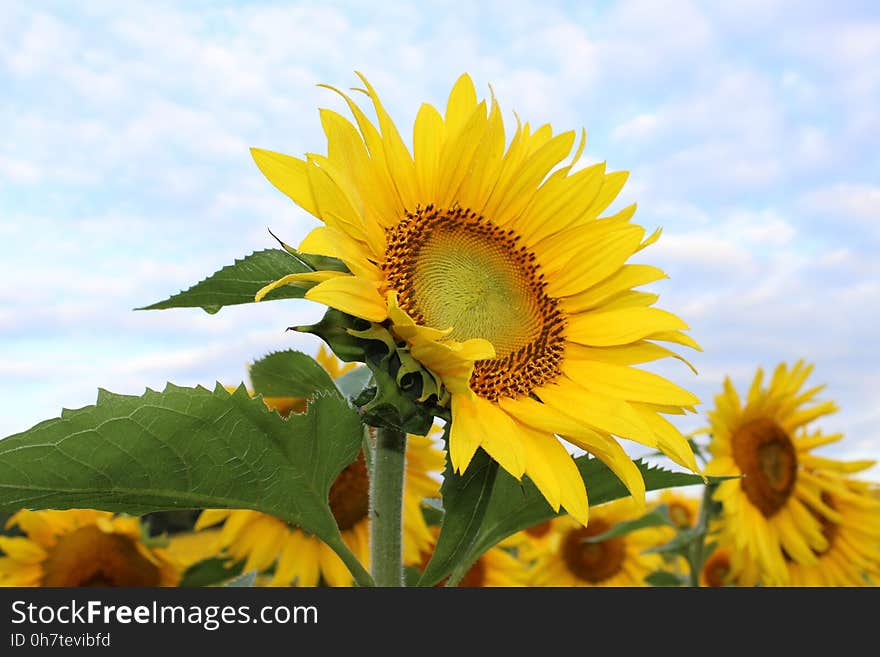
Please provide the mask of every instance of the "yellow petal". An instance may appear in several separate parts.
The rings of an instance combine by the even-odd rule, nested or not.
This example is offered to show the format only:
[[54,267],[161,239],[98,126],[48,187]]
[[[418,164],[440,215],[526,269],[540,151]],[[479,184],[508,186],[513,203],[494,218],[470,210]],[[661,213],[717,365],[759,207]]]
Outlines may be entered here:
[[604,179],[605,163],[598,163],[567,176],[563,175],[552,177],[540,188],[528,212],[521,221],[516,221],[512,224],[523,239],[530,246],[572,227],[591,205],[601,189]]
[[564,413],[556,407],[525,397],[517,399],[504,398],[499,401],[499,405],[507,412],[518,420],[540,431],[558,434],[599,458],[617,475],[642,507],[645,502],[645,487],[640,471],[623,449],[614,439],[604,433],[593,430],[575,418]]
[[562,366],[565,373],[584,387],[596,393],[619,399],[645,402],[654,404],[678,406],[692,406],[699,403],[699,399],[691,393],[656,374],[634,368],[607,363],[567,359]]
[[552,138],[535,151],[521,167],[502,200],[498,204],[492,215],[493,221],[500,225],[504,225],[522,214],[524,210],[534,197],[541,182],[553,168],[571,152],[575,137],[574,131],[567,131]]
[[423,198],[432,199],[436,197],[440,154],[444,137],[443,119],[439,113],[432,105],[425,103],[420,108],[414,124],[413,137],[415,170],[420,192]]
[[610,299],[615,295],[623,291],[662,279],[668,278],[664,271],[648,265],[630,264],[622,267],[614,273],[591,288],[581,293],[563,299],[563,307],[570,313],[576,313],[595,308]]
[[700,468],[697,464],[693,451],[684,435],[666,419],[650,408],[642,404],[633,402],[632,406],[652,429],[657,439],[657,447],[676,463],[695,472],[699,472]]
[[32,564],[40,562],[47,557],[47,553],[45,549],[35,542],[23,537],[10,537],[0,536],[0,549],[9,557],[20,563]]
[[[456,436],[463,440],[461,454],[466,458],[475,439],[498,464],[517,479],[521,478],[526,466],[526,450],[514,420],[495,404],[478,396],[452,395],[452,425],[450,438],[453,442]],[[453,462],[453,467],[460,471],[467,467],[467,462],[457,457]]]
[[320,218],[318,207],[313,196],[309,182],[307,172],[308,165],[306,161],[276,152],[256,148],[252,148],[251,153],[258,167],[268,180],[281,191],[309,213]]
[[374,283],[354,276],[341,276],[328,279],[305,292],[305,298],[321,303],[351,315],[374,322],[381,322],[387,319],[387,306]]
[[333,271],[324,271],[306,272],[287,275],[263,287],[256,293],[254,298],[256,302],[260,302],[264,298],[272,291],[286,285],[294,285],[314,283],[319,283],[334,278],[348,275],[343,272]]
[[634,252],[644,231],[640,226],[625,224],[617,228],[571,257],[560,270],[548,282],[547,291],[550,296],[563,297],[577,294],[586,290],[616,272]]
[[383,277],[377,266],[367,259],[363,246],[353,240],[341,231],[329,226],[319,226],[311,231],[302,241],[298,250],[303,253],[329,256],[342,260],[354,275],[376,282],[380,281]]
[[566,359],[579,360],[597,361],[622,365],[635,365],[650,362],[669,357],[682,361],[696,374],[696,370],[692,364],[678,354],[662,346],[641,340],[630,344],[608,347],[590,347],[570,342],[566,344]]
[[547,433],[521,427],[527,453],[527,462],[526,473],[540,490],[553,509],[557,511],[560,505],[573,517],[584,525],[588,523],[589,507],[587,493],[582,477],[572,457],[556,437]]
[[377,94],[367,79],[361,73],[357,72],[358,77],[362,80],[372,101],[379,123],[384,148],[386,156],[386,163],[405,207],[414,208],[419,202],[416,183],[414,162],[396,127],[381,102]]
[[653,435],[652,431],[626,401],[588,390],[579,383],[568,378],[563,378],[560,383],[546,385],[534,391],[543,401],[562,413],[593,428],[604,432],[639,441]]
[[673,313],[654,308],[634,307],[602,311],[593,311],[575,315],[569,318],[566,336],[570,341],[589,346],[617,346],[635,342],[660,331],[668,331],[688,328],[687,324]]
[[459,131],[471,115],[477,104],[476,93],[472,78],[466,72],[458,78],[449,95],[445,112],[446,134],[453,134]]

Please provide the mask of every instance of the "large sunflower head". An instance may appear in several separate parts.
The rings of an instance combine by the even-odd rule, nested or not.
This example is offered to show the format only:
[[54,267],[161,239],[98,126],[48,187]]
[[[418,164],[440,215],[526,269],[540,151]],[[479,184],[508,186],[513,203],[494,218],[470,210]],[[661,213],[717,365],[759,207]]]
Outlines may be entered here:
[[822,530],[822,518],[834,513],[822,500],[822,491],[840,487],[821,478],[819,472],[851,473],[870,467],[873,462],[844,462],[813,455],[812,449],[841,439],[841,434],[827,435],[807,429],[811,421],[837,410],[833,401],[818,402],[814,399],[824,386],[803,389],[812,367],[800,361],[791,367],[781,363],[765,386],[762,370],[758,370],[743,402],[729,379],[725,380],[723,392],[717,396],[715,409],[709,413],[711,440],[709,448],[713,458],[706,468],[708,473],[722,475],[743,475],[738,479],[726,480],[719,485],[714,498],[722,503],[722,540],[754,567],[756,575],[764,585],[789,584],[789,561],[812,567],[817,563],[816,555],[828,549],[828,541]]
[[[274,566],[274,572],[268,580],[270,585],[283,586],[294,584],[301,586],[315,586],[322,582],[332,586],[350,586],[353,582],[350,572],[332,549],[316,537],[276,517],[251,510],[205,510],[196,523],[197,531],[223,522],[217,537],[217,545],[237,561],[244,561],[244,571],[264,572]],[[406,468],[404,489],[403,544],[405,564],[420,564],[422,553],[430,549],[435,539],[422,514],[422,501],[426,498],[439,497],[439,474],[444,466],[444,455],[433,447],[433,438],[426,436],[408,436],[406,450]],[[364,457],[361,453],[356,460],[340,472],[330,488],[329,504],[344,541],[365,567],[369,567],[369,479]]]
[[660,554],[644,552],[650,548],[658,546],[670,539],[672,534],[668,528],[648,527],[603,540],[593,540],[613,528],[619,523],[635,519],[641,510],[631,499],[622,499],[595,507],[588,526],[584,527],[568,515],[552,519],[549,539],[544,542],[531,567],[531,584],[538,586],[624,587],[645,586],[645,577],[652,572],[663,568],[664,562]]
[[84,587],[173,586],[178,583],[184,564],[178,561],[166,548],[149,545],[143,538],[142,527],[139,518],[86,509],[61,511],[51,510],[39,511],[21,510],[9,518],[7,528],[18,527],[24,536],[0,536],[0,548],[5,554],[0,560],[0,586]]
[[560,437],[608,462],[639,502],[644,504],[644,482],[616,438],[626,438],[661,450],[677,463],[698,470],[688,442],[662,414],[679,414],[699,403],[694,395],[659,376],[632,366],[676,355],[658,341],[697,347],[682,331],[688,326],[674,314],[652,307],[658,296],[632,289],[665,277],[658,268],[626,261],[658,238],[632,222],[634,204],[606,218],[600,216],[616,198],[627,176],[625,172],[606,173],[604,164],[577,167],[585,142],[570,131],[555,135],[548,124],[535,129],[520,121],[509,140],[497,100],[478,100],[471,78],[464,74],[454,85],[443,113],[426,103],[418,111],[410,151],[372,87],[362,75],[363,91],[376,113],[374,124],[349,95],[337,90],[354,116],[354,124],[332,110],[320,110],[327,141],[327,155],[309,154],[303,159],[254,148],[255,162],[274,185],[323,222],[300,243],[301,252],[339,258],[349,272],[323,271],[287,276],[261,290],[258,299],[280,284],[310,285],[305,297],[388,329],[406,350],[441,383],[451,411],[450,456],[455,471],[464,471],[479,446],[517,479],[527,473],[556,511],[561,507],[585,524],[589,505],[582,479]]

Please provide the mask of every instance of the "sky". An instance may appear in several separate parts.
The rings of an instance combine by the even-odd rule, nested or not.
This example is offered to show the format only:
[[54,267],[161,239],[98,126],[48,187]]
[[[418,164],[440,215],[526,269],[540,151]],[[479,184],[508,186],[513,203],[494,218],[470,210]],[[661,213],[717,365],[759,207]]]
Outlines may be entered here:
[[840,458],[880,458],[880,65],[880,11],[875,2],[752,0],[732,2],[380,2],[6,2],[0,15],[0,315],[0,436],[11,435],[68,409],[93,403],[99,387],[130,395],[165,386],[242,382],[248,362],[279,349],[317,350],[317,338],[283,331],[286,326],[317,321],[324,309],[305,300],[227,307],[213,317],[197,309],[133,311],[189,286],[251,251],[276,246],[267,229],[295,245],[317,221],[270,186],[254,165],[248,149],[254,146],[296,155],[326,149],[317,108],[344,110],[337,96],[315,85],[357,86],[356,70],[366,73],[405,136],[422,101],[442,107],[455,78],[468,71],[484,98],[492,87],[511,126],[516,114],[535,125],[550,122],[556,131],[587,129],[586,163],[606,161],[609,170],[629,170],[629,180],[610,212],[637,201],[635,221],[664,235],[637,260],[664,268],[671,278],[646,288],[660,294],[659,306],[682,316],[705,351],[688,356],[700,373],[695,376],[678,362],[656,368],[701,397],[700,412],[678,422],[683,431],[701,427],[725,376],[744,389],[757,369],[803,358],[816,365],[810,382],[828,384],[822,399],[835,399],[841,410],[817,423],[826,432],[845,432],[844,440],[820,453]]

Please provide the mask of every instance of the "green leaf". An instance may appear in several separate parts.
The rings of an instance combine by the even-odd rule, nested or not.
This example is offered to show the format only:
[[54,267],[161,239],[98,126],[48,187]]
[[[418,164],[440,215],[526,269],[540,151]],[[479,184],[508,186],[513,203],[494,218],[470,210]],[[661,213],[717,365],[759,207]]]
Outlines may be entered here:
[[[501,469],[495,481],[487,507],[478,531],[465,555],[457,554],[458,562],[448,558],[443,568],[439,567],[432,573],[434,581],[439,581],[456,569],[460,571],[470,565],[486,551],[507,537],[557,516],[533,483],[525,476],[521,483]],[[628,491],[613,472],[598,459],[586,455],[574,459],[587,486],[591,505],[593,506],[628,496]],[[650,466],[641,461],[636,461],[645,481],[646,490],[650,490],[699,484],[703,482],[701,476],[669,471],[656,466]],[[447,508],[446,521],[452,515]]]
[[699,532],[692,528],[685,528],[679,530],[677,534],[668,542],[658,546],[654,546],[645,550],[644,553],[673,554],[679,554],[686,557],[691,545],[696,541],[701,539]]
[[271,397],[309,397],[315,394],[336,393],[337,389],[330,376],[324,368],[311,357],[298,351],[289,350],[273,353],[255,362],[249,369],[249,377],[256,393]]
[[639,518],[628,521],[619,522],[607,531],[597,535],[583,538],[582,541],[586,543],[596,543],[605,541],[620,536],[624,535],[636,530],[649,527],[664,526],[674,526],[669,517],[666,505],[661,506],[648,512]]
[[371,370],[365,366],[361,366],[353,369],[337,379],[335,383],[344,396],[350,399],[358,397],[363,390],[369,386],[372,375]]
[[660,571],[655,571],[646,576],[644,581],[649,585],[655,587],[680,587],[684,586],[686,582],[679,576],[670,572],[659,570]]
[[466,558],[480,529],[499,470],[497,462],[493,460],[480,447],[464,473],[454,473],[448,459],[441,491],[445,512],[437,542],[431,558],[420,581],[420,586],[433,586],[450,575],[457,566],[466,565]]
[[[136,310],[147,310],[189,307],[199,307],[211,314],[216,313],[224,306],[253,303],[255,294],[263,287],[289,274],[311,271],[306,265],[281,249],[268,249],[253,253],[222,269],[186,290],[172,296],[165,300]],[[302,298],[308,286],[303,287],[285,285],[270,292],[263,300]]]
[[63,412],[60,418],[45,421],[26,431],[0,440],[0,510],[90,508],[140,515],[163,510],[217,508],[252,509],[280,517],[309,531],[340,551],[340,536],[327,500],[331,483],[344,467],[354,461],[361,446],[362,426],[356,412],[337,394],[316,397],[306,414],[292,414],[287,420],[267,408],[260,399],[251,398],[242,385],[232,394],[218,384],[213,392],[201,387],[185,388],[169,384],[163,392],[148,390],[142,397],[99,392],[97,405]]
[[430,526],[435,526],[439,527],[442,523],[445,514],[439,499],[429,498],[423,500],[421,507],[422,515],[426,523]]
[[229,559],[214,557],[196,563],[187,568],[183,575],[179,584],[180,587],[203,587],[221,584],[241,574],[244,561],[232,562]]
[[225,587],[253,587],[255,584],[256,578],[258,574],[256,570],[252,570],[235,577],[225,583]]

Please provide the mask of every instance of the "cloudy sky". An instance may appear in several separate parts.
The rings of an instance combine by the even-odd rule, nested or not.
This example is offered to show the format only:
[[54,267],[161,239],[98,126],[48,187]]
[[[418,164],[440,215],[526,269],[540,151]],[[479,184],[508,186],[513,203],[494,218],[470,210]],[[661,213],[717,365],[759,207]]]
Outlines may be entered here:
[[[842,408],[821,427],[846,433],[846,439],[826,455],[880,458],[880,65],[880,13],[875,2],[582,2],[337,2],[5,2],[0,19],[0,268],[0,437],[23,430],[61,410],[93,403],[97,387],[134,394],[172,382],[185,385],[239,382],[248,361],[280,348],[317,349],[317,341],[282,330],[320,317],[322,309],[303,300],[233,307],[211,316],[197,310],[135,312],[131,309],[165,298],[244,254],[274,245],[266,228],[295,244],[315,222],[265,181],[248,155],[250,145],[296,154],[324,149],[317,107],[341,109],[338,99],[315,83],[354,86],[356,69],[367,73],[400,126],[410,126],[421,101],[442,105],[453,81],[466,70],[486,94],[491,83],[510,122],[515,111],[525,120],[588,131],[587,159],[632,173],[614,209],[638,201],[637,220],[650,229],[662,225],[664,236],[640,260],[666,268],[671,278],[652,288],[661,294],[660,306],[682,314],[706,351],[693,357],[699,376],[676,363],[662,370],[700,395],[706,411],[727,373],[742,388],[757,367],[803,358],[815,363],[814,381]],[[695,428],[702,419],[691,417],[681,428]]]

